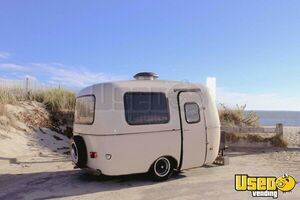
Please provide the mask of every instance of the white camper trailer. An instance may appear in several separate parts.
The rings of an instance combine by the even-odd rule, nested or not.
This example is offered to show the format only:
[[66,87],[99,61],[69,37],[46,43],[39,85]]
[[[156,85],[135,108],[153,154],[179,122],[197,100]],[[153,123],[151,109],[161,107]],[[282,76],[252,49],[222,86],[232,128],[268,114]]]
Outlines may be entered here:
[[213,163],[218,154],[220,139],[220,123],[216,105],[205,86],[183,82],[158,80],[156,74],[144,72],[135,75],[135,80],[104,83],[93,85],[80,91],[77,97],[75,113],[74,134],[71,151],[72,159],[77,167],[96,171],[100,174],[112,176],[149,172],[155,180],[166,180],[175,169],[179,171]]

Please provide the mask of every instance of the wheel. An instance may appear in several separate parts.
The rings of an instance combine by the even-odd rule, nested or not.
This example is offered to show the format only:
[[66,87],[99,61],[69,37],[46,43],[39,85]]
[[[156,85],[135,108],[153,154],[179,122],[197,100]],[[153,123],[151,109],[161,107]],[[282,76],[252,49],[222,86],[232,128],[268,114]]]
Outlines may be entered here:
[[76,136],[73,137],[73,140],[71,146],[71,157],[74,164],[80,168],[82,168],[86,167],[87,159],[87,151],[86,146],[84,140],[81,136],[76,135]]
[[172,163],[169,158],[165,157],[160,157],[160,158],[156,160],[153,164],[150,169],[150,177],[155,181],[164,181],[168,179],[171,175],[173,171],[173,168]]

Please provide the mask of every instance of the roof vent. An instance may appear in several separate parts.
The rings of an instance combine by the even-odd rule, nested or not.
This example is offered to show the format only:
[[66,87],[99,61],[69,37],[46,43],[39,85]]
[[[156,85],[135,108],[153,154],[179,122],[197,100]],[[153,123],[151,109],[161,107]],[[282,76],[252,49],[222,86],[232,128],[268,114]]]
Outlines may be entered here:
[[158,75],[156,73],[150,72],[141,72],[139,73],[138,73],[135,75],[134,76],[135,79],[138,80],[154,80],[158,78]]

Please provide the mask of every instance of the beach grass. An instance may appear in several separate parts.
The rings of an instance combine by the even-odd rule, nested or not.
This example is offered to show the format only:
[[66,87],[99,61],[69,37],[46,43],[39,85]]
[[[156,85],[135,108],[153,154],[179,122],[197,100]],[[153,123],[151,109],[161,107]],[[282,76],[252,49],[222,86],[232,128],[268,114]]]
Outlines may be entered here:
[[58,88],[54,89],[50,89],[46,90],[36,91],[25,92],[24,90],[18,89],[0,89],[0,104],[4,105],[5,104],[12,104],[12,105],[16,104],[21,101],[36,101],[42,103],[46,106],[49,111],[73,111],[75,106],[75,95],[74,93],[61,88]]
[[260,135],[256,134],[243,134],[229,133],[227,134],[226,135],[226,141],[230,141],[231,142],[236,143],[240,141],[244,141],[250,143],[270,143],[272,146],[277,147],[283,147],[281,148],[287,147],[288,144],[287,141],[280,137],[281,136],[276,135],[269,137],[264,137]]
[[53,111],[73,111],[75,106],[75,94],[69,91],[62,89],[51,89],[49,90],[34,92],[29,95],[29,99],[32,100],[43,103],[47,108],[48,110]]
[[219,113],[221,124],[222,126],[227,127],[260,127],[260,119],[256,112],[247,112],[245,111],[246,107],[246,105],[239,106],[238,104],[235,108],[230,108],[226,106],[223,104],[221,104],[221,108],[219,109]]

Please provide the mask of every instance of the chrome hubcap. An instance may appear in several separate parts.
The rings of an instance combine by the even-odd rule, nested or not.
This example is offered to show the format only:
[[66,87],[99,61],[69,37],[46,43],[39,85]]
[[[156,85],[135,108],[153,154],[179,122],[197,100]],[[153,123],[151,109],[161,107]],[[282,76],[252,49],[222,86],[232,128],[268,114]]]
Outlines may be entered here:
[[160,177],[164,177],[165,176],[169,173],[170,169],[170,163],[168,159],[163,157],[163,158],[158,159],[155,163],[154,168],[155,174]]

